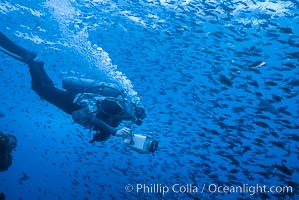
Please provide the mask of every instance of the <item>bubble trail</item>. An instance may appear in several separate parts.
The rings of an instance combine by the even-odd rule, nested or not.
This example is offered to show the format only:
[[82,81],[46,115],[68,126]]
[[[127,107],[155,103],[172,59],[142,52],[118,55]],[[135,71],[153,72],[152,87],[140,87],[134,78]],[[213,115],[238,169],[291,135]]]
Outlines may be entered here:
[[134,102],[141,101],[136,92],[133,88],[133,84],[131,82],[122,72],[118,71],[117,66],[112,64],[112,62],[107,52],[105,52],[102,48],[95,44],[92,44],[89,40],[88,25],[83,22],[84,17],[83,13],[79,10],[73,7],[69,0],[50,0],[45,3],[50,12],[59,24],[59,27],[64,37],[64,41],[65,45],[73,49],[83,56],[91,66],[94,66],[112,81],[121,86],[127,95],[128,99]]

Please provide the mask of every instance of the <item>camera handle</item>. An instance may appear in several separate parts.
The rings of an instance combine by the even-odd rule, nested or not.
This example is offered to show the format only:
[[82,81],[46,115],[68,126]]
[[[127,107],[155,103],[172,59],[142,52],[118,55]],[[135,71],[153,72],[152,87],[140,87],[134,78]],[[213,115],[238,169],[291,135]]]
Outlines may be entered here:
[[134,139],[133,141],[134,134],[132,130],[131,131],[131,126],[134,124],[131,122],[126,125],[124,126],[130,129],[130,133],[129,138],[130,136],[130,142],[129,143],[130,145],[134,144]]
[[130,143],[131,145],[135,142],[133,140],[134,134],[131,130],[130,133]]

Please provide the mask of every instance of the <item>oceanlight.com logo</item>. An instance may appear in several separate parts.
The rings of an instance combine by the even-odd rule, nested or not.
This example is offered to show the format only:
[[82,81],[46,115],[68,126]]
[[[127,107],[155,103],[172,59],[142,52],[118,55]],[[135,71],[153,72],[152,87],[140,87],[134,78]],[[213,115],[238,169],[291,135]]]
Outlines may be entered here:
[[125,187],[126,192],[146,193],[151,194],[160,194],[164,195],[168,193],[189,193],[195,194],[206,193],[210,193],[231,194],[235,193],[244,194],[254,195],[260,193],[267,193],[271,194],[285,193],[291,194],[295,191],[292,186],[276,186],[258,185],[260,184],[252,185],[244,184],[237,186],[230,186],[214,184],[204,184],[200,187],[194,184],[183,184],[185,185],[179,184],[168,185],[160,184],[137,184],[133,185],[128,183]]
[[222,193],[226,194],[235,193],[246,193],[251,195],[251,196],[256,194],[259,193],[270,193],[274,194],[281,193],[293,193],[293,187],[291,186],[271,186],[269,187],[265,185],[258,185],[260,184],[252,185],[244,184],[240,186],[223,186],[215,184],[204,184],[202,188],[202,191],[206,191],[210,193]]

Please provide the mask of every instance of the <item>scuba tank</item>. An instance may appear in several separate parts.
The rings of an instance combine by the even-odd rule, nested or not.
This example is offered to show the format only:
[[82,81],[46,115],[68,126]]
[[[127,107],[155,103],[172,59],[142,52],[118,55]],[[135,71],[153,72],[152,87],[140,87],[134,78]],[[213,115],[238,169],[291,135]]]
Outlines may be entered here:
[[89,88],[94,87],[97,85],[99,85],[99,82],[95,81],[95,80],[83,78],[71,77],[67,77],[62,80],[62,87],[67,90],[73,92],[82,92]]
[[120,95],[124,97],[124,94],[122,90],[116,85],[111,83],[107,83],[94,80],[91,79],[74,77],[70,76],[71,77],[67,77],[62,80],[62,88],[63,88],[68,91],[75,93],[82,93],[89,92],[97,94],[104,96],[113,97],[117,97]]

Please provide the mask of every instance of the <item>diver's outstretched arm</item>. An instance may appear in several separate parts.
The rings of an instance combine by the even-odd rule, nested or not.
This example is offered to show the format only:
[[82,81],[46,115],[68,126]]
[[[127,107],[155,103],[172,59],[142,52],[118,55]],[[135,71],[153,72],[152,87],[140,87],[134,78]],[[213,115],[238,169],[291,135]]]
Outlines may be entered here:
[[13,42],[1,32],[0,33],[0,50],[9,55],[23,62],[28,64],[32,62],[37,55],[36,54],[25,49],[19,46]]

